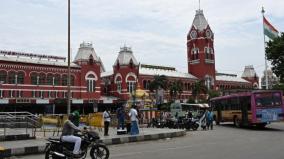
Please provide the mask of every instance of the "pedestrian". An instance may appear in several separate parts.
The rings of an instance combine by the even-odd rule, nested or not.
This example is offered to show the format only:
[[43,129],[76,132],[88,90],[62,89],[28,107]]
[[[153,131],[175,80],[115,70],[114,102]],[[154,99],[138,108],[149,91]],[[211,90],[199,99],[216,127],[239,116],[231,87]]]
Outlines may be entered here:
[[103,113],[104,125],[104,136],[109,136],[108,131],[109,131],[109,127],[111,119],[110,113],[108,109],[107,107]]
[[213,130],[213,117],[214,115],[211,109],[208,109],[210,110],[206,112],[206,121],[207,125],[206,123],[207,127],[208,131],[210,126],[211,130]]
[[130,131],[131,135],[135,135],[139,134],[138,123],[138,113],[136,109],[136,107],[134,104],[130,110],[129,115],[131,122],[131,129]]
[[204,114],[200,114],[200,123],[202,130],[206,130],[207,125],[206,118],[206,114],[207,112],[202,113]]
[[125,111],[124,106],[120,106],[117,110],[117,118],[118,120],[117,129],[121,129],[124,130],[125,126],[124,124],[125,120]]

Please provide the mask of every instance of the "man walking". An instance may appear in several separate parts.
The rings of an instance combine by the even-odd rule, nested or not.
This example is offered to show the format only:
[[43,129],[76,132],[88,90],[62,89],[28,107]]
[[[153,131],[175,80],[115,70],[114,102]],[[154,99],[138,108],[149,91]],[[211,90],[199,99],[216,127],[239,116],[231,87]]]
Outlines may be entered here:
[[208,131],[210,126],[211,130],[213,130],[213,115],[214,115],[211,109],[208,109],[210,110],[206,112],[206,117],[207,127]]
[[121,129],[120,128],[123,130],[124,130],[125,114],[124,106],[120,106],[117,110],[117,116],[118,122],[117,129]]
[[134,104],[130,110],[129,114],[131,121],[131,135],[135,135],[139,134],[138,123],[138,113],[136,109],[136,107]]
[[110,119],[111,121],[109,110],[106,108],[103,114],[104,122],[104,136],[109,136],[108,131],[109,131]]

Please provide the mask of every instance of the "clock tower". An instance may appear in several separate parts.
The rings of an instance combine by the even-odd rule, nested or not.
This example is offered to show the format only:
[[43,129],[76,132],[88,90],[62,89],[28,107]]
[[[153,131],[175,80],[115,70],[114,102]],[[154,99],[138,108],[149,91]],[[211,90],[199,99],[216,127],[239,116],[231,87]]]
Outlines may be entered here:
[[204,80],[206,85],[208,89],[212,89],[214,88],[215,78],[215,66],[214,35],[207,21],[204,16],[203,12],[204,11],[200,9],[196,11],[196,14],[191,27],[188,33],[187,38],[187,49],[188,73],[189,73],[195,76],[201,80]]

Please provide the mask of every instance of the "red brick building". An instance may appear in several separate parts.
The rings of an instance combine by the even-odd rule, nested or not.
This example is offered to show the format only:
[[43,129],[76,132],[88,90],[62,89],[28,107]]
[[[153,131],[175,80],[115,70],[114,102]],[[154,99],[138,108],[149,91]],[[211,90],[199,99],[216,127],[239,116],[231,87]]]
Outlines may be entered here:
[[[224,90],[227,89],[245,89],[258,87],[258,77],[252,67],[246,69],[241,78],[231,74],[216,73],[215,66],[214,34],[205,18],[202,10],[197,10],[192,24],[187,35],[187,51],[188,73],[181,72],[172,67],[142,64],[140,64],[131,48],[125,46],[121,48],[113,65],[113,70],[106,72],[102,62],[96,53],[91,43],[82,43],[74,60],[71,65],[71,91],[72,109],[77,108],[87,112],[92,112],[94,104],[99,107],[116,103],[120,100],[128,100],[132,92],[136,89],[138,85],[143,89],[149,92],[149,83],[153,80],[155,75],[166,75],[170,82],[180,80],[184,89],[178,98],[185,103],[192,94],[192,84],[199,80],[204,80],[208,89]],[[0,111],[7,111],[27,110],[33,112],[62,113],[66,113],[67,83],[67,63],[65,57],[52,56],[36,54],[7,51],[0,51]],[[169,91],[164,91],[164,102],[170,100]]]

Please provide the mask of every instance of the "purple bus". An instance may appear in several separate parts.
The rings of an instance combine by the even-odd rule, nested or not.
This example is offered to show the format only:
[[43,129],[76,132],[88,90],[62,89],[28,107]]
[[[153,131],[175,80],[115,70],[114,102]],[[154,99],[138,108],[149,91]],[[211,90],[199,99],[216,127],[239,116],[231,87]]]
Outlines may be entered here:
[[233,122],[235,126],[239,127],[242,126],[252,126],[254,125],[260,127],[264,127],[268,124],[272,122],[283,121],[284,119],[284,112],[283,95],[282,91],[274,90],[258,90],[256,91],[244,92],[236,93],[220,97],[212,98],[210,101],[210,105],[214,110],[216,123],[218,124],[221,122]]

